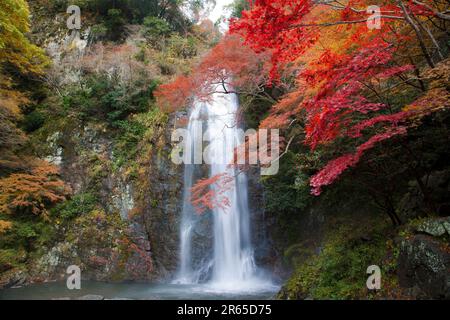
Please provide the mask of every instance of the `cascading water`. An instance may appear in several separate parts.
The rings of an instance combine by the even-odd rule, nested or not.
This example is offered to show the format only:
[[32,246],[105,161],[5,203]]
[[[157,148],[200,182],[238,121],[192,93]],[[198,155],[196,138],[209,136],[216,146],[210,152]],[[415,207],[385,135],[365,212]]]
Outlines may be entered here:
[[178,279],[175,281],[182,283],[193,283],[197,282],[196,275],[192,269],[191,260],[191,246],[192,234],[195,221],[194,209],[190,201],[190,195],[189,191],[193,185],[194,173],[196,168],[195,153],[196,142],[202,142],[203,137],[202,132],[202,122],[200,118],[201,111],[202,109],[200,104],[196,104],[191,113],[188,126],[188,131],[190,135],[191,139],[184,142],[187,143],[185,150],[189,151],[184,154],[185,171],[184,172],[184,186],[183,207],[180,238],[180,267]]
[[[191,113],[188,126],[188,131],[191,138],[185,147],[184,163],[199,163],[199,159],[194,159],[196,155],[202,157],[202,153],[195,152],[196,148],[201,148],[203,139],[202,129],[205,124],[207,128],[205,136],[209,142],[206,162],[210,164],[210,176],[225,173],[235,177],[234,187],[227,190],[224,195],[229,201],[229,207],[212,209],[213,223],[213,245],[212,259],[205,258],[201,264],[193,267],[192,246],[193,233],[198,219],[190,202],[190,189],[198,178],[195,173],[199,165],[185,164],[184,189],[184,202],[181,225],[180,240],[180,267],[176,283],[195,284],[200,282],[205,272],[210,272],[208,285],[218,290],[250,290],[256,287],[267,285],[271,281],[263,281],[257,278],[257,270],[254,260],[250,234],[250,222],[248,202],[247,177],[245,173],[237,174],[234,168],[229,166],[233,158],[235,148],[243,142],[238,130],[237,122],[238,100],[236,94],[225,94],[215,93],[210,102],[195,102]],[[206,121],[201,121],[204,114]]]
[[229,201],[230,205],[224,208],[213,208],[214,226],[214,264],[212,282],[220,287],[230,286],[234,287],[252,278],[255,273],[255,267],[250,239],[249,214],[247,195],[247,176],[243,173],[237,175],[234,168],[229,166],[233,159],[235,148],[241,143],[238,131],[236,117],[238,109],[237,97],[233,94],[217,94],[211,103],[207,105],[208,121],[208,128],[209,154],[211,165],[211,177],[225,172],[232,176],[236,176],[234,187],[226,191],[224,195]]

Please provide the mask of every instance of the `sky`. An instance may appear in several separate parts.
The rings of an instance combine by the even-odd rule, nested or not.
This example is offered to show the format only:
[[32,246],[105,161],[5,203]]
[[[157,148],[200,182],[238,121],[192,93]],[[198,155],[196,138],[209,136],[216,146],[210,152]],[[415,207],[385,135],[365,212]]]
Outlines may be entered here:
[[227,5],[232,3],[234,1],[232,0],[216,0],[216,5],[213,11],[209,14],[209,18],[211,21],[216,22],[224,12],[224,7]]

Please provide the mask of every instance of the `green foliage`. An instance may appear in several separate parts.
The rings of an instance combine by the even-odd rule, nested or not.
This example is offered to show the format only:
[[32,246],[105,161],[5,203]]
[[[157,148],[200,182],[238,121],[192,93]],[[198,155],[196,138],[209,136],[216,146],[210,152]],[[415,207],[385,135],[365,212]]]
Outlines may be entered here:
[[22,266],[20,265],[25,261],[24,256],[26,256],[26,254],[23,250],[11,249],[0,249],[0,273],[8,270],[14,268]]
[[69,90],[63,100],[63,105],[66,110],[77,115],[81,120],[95,119],[105,121],[110,125],[117,128],[120,126],[122,120],[126,119],[129,115],[146,111],[153,97],[153,93],[159,83],[155,80],[151,81],[147,84],[142,83],[138,81],[129,85],[120,83],[116,75],[111,77],[105,74],[96,74],[90,76],[83,80],[83,85]]
[[304,173],[298,171],[299,156],[293,152],[290,151],[283,156],[283,161],[280,161],[280,165],[279,174],[265,177],[263,181],[266,189],[266,209],[271,212],[275,212],[279,211],[286,212],[296,212],[304,209],[311,203],[312,197],[310,194],[308,181]]
[[0,3],[0,82],[0,88],[5,85],[6,79],[3,68],[8,65],[13,67],[11,73],[16,76],[18,72],[23,75],[41,75],[45,67],[51,62],[45,55],[43,50],[30,42],[25,34],[30,31],[29,24],[29,18],[30,14],[28,5],[25,0],[2,0]]
[[258,128],[262,120],[268,115],[268,111],[272,106],[274,102],[255,98],[255,97],[249,95],[241,94],[240,93],[239,98],[241,107],[245,110],[244,114],[245,120],[247,127],[252,128]]
[[35,131],[43,126],[43,125],[45,121],[45,115],[39,111],[35,110],[25,116],[23,122],[23,126],[25,131],[29,133]]
[[29,254],[40,249],[55,239],[56,231],[53,225],[48,221],[44,221],[40,220],[35,217],[15,217],[13,220],[13,228],[4,233],[0,239],[0,247],[2,250],[15,251],[23,251],[23,256],[20,260],[26,260]]
[[101,39],[106,38],[108,34],[108,30],[107,26],[103,23],[99,23],[92,26],[90,36],[94,39]]
[[114,149],[114,165],[113,169],[116,170],[124,166],[132,169],[129,174],[135,174],[137,157],[145,147],[144,143],[149,139],[154,139],[157,128],[167,123],[167,116],[161,112],[156,108],[155,108],[148,112],[139,114],[129,120],[118,122],[118,125],[120,132],[115,140]]
[[250,2],[247,0],[234,0],[229,6],[228,4],[228,9],[231,10],[231,17],[240,18],[242,15],[242,11],[250,9]]
[[304,154],[294,149],[285,154],[280,162],[280,166],[278,174],[271,176],[262,177],[265,192],[264,197],[264,204],[266,213],[276,219],[277,223],[277,227],[273,232],[272,237],[280,244],[289,246],[297,241],[299,237],[300,222],[300,216],[305,213],[312,204],[314,199],[310,192],[308,171],[300,169],[301,159]]
[[335,223],[326,240],[320,253],[309,257],[297,265],[295,272],[282,291],[283,298],[302,299],[309,297],[316,299],[343,299],[372,298],[366,287],[367,276],[366,270],[369,265],[379,265],[383,273],[382,277],[390,277],[394,275],[397,257],[392,249],[392,242],[387,241],[386,237],[389,233],[383,224],[377,224],[373,227],[369,225],[365,227],[347,223],[343,224]]
[[129,121],[125,120],[120,122],[116,125],[121,129],[121,133],[116,140],[114,148],[114,156],[115,160],[114,164],[115,168],[119,168],[130,161],[136,157],[138,144],[142,139],[146,129],[144,125],[134,120]]
[[126,25],[126,21],[125,19],[122,15],[122,11],[119,9],[109,9],[106,16],[104,23],[104,25],[106,28],[108,36],[108,38],[114,41],[120,40],[123,34],[125,23]]
[[16,225],[16,230],[15,228],[17,235],[21,238],[26,240],[24,241],[28,241],[31,239],[36,238],[38,234],[35,229],[34,225],[25,223],[21,223]]
[[85,213],[92,211],[95,207],[97,203],[97,198],[93,194],[89,193],[81,193],[83,194],[78,194],[73,197],[69,200],[57,206],[51,210],[51,215],[53,218],[60,219],[66,221],[74,218]]
[[120,38],[123,28],[116,29],[116,27],[121,27],[126,23],[140,24],[147,17],[157,17],[166,20],[173,30],[182,31],[189,27],[191,23],[189,19],[184,12],[184,4],[192,1],[168,0],[117,0],[113,1],[109,0],[75,0],[71,1],[65,0],[52,0],[54,10],[62,11],[70,4],[74,4],[79,6],[83,12],[87,12],[94,13],[98,19],[98,23],[110,24],[108,30],[112,33],[109,35],[114,36],[113,31],[116,31],[116,37]]
[[164,20],[157,17],[151,16],[149,16],[144,19],[143,23],[144,27],[144,34],[152,43],[156,43],[163,38],[167,36],[171,33],[171,28],[169,24]]
[[196,56],[198,52],[197,51],[198,44],[196,39],[192,36],[183,37],[177,34],[172,34],[167,40],[167,53],[169,57],[173,57],[183,59],[187,59],[192,58]]

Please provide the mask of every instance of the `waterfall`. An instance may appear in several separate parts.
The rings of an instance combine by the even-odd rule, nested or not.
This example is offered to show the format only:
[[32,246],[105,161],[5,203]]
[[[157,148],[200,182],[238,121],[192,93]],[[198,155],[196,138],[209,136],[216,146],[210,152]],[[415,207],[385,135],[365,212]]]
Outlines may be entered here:
[[191,259],[191,246],[192,234],[195,221],[195,211],[190,202],[190,194],[189,190],[193,187],[194,175],[197,161],[195,161],[195,142],[202,141],[203,137],[202,130],[202,122],[200,118],[202,108],[202,104],[196,103],[189,118],[188,129],[191,139],[185,142],[187,145],[185,149],[189,151],[183,155],[185,164],[184,177],[184,185],[183,206],[180,236],[180,268],[177,282],[184,283],[188,283],[197,282],[196,276],[192,268]]
[[234,168],[227,166],[232,162],[234,155],[234,149],[242,142],[239,137],[237,124],[238,100],[235,94],[217,94],[207,106],[208,120],[207,119],[208,129],[207,133],[210,144],[209,154],[211,165],[210,174],[212,176],[226,172],[231,176],[236,176],[234,188],[228,189],[224,195],[228,198],[230,206],[223,208],[213,208],[214,228],[214,264],[212,281],[219,286],[234,286],[253,277],[255,268],[250,238],[249,211],[247,197],[248,190],[247,185],[247,179],[245,173],[237,174]]
[[243,137],[239,135],[239,129],[237,124],[238,100],[236,94],[225,94],[215,93],[209,102],[195,102],[189,119],[188,130],[191,138],[185,148],[184,161],[190,163],[194,163],[195,149],[202,146],[202,139],[203,127],[207,128],[205,135],[209,143],[206,160],[209,165],[209,175],[213,176],[217,174],[226,173],[235,177],[234,186],[225,192],[230,205],[224,208],[214,208],[211,213],[213,221],[212,232],[213,237],[212,254],[204,257],[201,264],[194,267],[192,254],[193,234],[199,218],[189,200],[190,196],[190,189],[198,178],[199,165],[185,164],[184,187],[184,199],[180,235],[180,266],[176,283],[195,284],[201,282],[204,273],[208,272],[208,284],[216,288],[233,290],[234,289],[248,287],[250,283],[255,283],[257,270],[254,260],[250,234],[250,219],[249,215],[247,177],[245,173],[237,173],[235,168],[228,166],[232,161],[235,147],[242,143]]

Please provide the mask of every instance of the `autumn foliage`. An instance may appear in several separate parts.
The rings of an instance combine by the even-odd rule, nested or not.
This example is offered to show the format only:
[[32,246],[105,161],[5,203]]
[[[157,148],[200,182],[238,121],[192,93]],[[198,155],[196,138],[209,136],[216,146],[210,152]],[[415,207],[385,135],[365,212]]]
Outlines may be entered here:
[[22,111],[21,107],[30,103],[29,95],[23,90],[18,88],[20,82],[29,79],[36,79],[42,77],[46,67],[51,63],[45,55],[43,50],[30,42],[26,35],[30,31],[29,18],[30,14],[27,2],[24,0],[6,0],[0,2],[0,173],[4,170],[16,169],[22,167],[22,161],[16,153],[16,149],[23,145],[26,140],[25,134],[18,127],[16,123],[22,119]]
[[38,161],[29,172],[11,174],[7,177],[0,179],[0,213],[9,215],[20,214],[30,214],[46,218],[48,213],[48,208],[52,205],[65,200],[65,198],[70,192],[70,188],[65,185],[58,177],[58,168],[44,161]]
[[4,220],[0,220],[0,234],[1,234],[12,228],[12,223],[9,221]]
[[235,88],[240,88],[240,92],[253,92],[261,90],[263,85],[268,81],[267,75],[269,66],[267,53],[258,54],[249,47],[244,45],[240,37],[235,35],[227,35],[204,57],[195,69],[190,75],[177,77],[173,82],[166,84],[160,86],[155,94],[158,100],[158,105],[166,111],[173,111],[187,106],[192,100],[194,96],[199,99],[208,99],[215,92],[223,92],[225,93],[234,92]]
[[226,195],[227,192],[234,187],[234,177],[227,173],[223,173],[210,177],[212,178],[203,179],[199,180],[191,189],[191,202],[198,214],[201,214],[207,211],[215,208],[224,209],[230,205],[228,197]]
[[[439,46],[425,21],[432,17],[448,20],[449,16],[442,13],[442,7],[416,1],[385,3],[381,8],[382,28],[370,30],[367,25],[368,16],[364,8],[371,4],[363,1],[336,2],[317,4],[311,1],[293,0],[265,1],[255,1],[251,9],[243,13],[242,18],[231,23],[231,32],[243,36],[246,44],[258,52],[268,50],[272,52],[272,62],[271,81],[278,81],[278,71],[290,62],[298,65],[297,89],[289,93],[272,108],[270,116],[263,121],[262,127],[286,127],[296,118],[305,124],[305,141],[313,150],[320,146],[328,145],[339,138],[348,137],[356,140],[355,152],[344,154],[331,161],[319,172],[311,178],[312,193],[319,196],[323,186],[331,184],[348,168],[356,165],[366,152],[381,142],[407,133],[408,126],[419,111],[414,109],[400,110],[391,105],[385,95],[398,93],[396,87],[406,82],[411,84],[412,73],[418,71],[414,59],[404,59],[404,55],[420,54],[432,69],[435,65],[430,53],[429,45],[434,45],[434,50],[441,54]],[[445,98],[438,105],[445,105]],[[410,33],[415,33],[415,39]]]
[[[432,79],[448,79],[448,62],[445,58],[444,44],[446,25],[450,19],[444,3],[439,1],[381,1],[377,16],[371,3],[364,0],[336,1],[284,0],[257,0],[251,2],[249,10],[242,12],[242,17],[230,19],[230,32],[204,57],[193,73],[161,88],[159,98],[175,108],[184,107],[194,95],[198,98],[208,97],[212,92],[236,92],[245,96],[266,95],[273,104],[260,124],[260,128],[280,128],[293,145],[307,145],[313,153],[317,151],[330,154],[322,168],[310,177],[311,194],[320,195],[324,187],[332,184],[350,168],[358,165],[372,149],[391,141],[399,141],[426,116],[448,107],[448,85]],[[206,186],[218,183],[214,181],[201,181],[195,188],[194,204],[207,209],[215,199]],[[274,88],[283,94],[271,95]],[[396,101],[403,99],[403,104]]]

